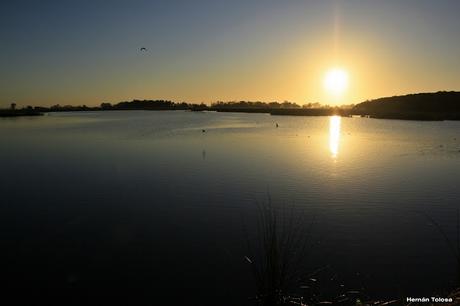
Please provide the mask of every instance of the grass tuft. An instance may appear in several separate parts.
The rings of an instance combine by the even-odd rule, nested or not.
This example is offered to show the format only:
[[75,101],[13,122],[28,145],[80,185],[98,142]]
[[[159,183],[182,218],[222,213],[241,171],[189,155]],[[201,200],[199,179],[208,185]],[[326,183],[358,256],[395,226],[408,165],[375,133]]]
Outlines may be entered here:
[[312,227],[314,222],[306,222],[306,216],[304,212],[283,206],[279,208],[273,206],[270,197],[267,204],[258,204],[257,227],[255,239],[251,239],[246,233],[248,254],[245,258],[246,262],[250,264],[256,285],[257,294],[256,298],[258,305],[268,306],[283,305],[292,305],[293,300],[302,304],[302,297],[295,297],[295,293],[305,273],[308,263],[307,258],[312,247],[311,234]]

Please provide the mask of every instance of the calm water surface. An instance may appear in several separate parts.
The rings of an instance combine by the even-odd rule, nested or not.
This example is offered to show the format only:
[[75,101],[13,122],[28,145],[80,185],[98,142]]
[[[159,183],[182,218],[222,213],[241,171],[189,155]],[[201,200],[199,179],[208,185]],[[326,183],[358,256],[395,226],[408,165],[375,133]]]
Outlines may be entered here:
[[313,235],[316,242],[307,263],[312,272],[326,265],[344,288],[365,290],[371,297],[421,296],[451,288],[455,281],[455,261],[441,235],[423,214],[428,214],[442,225],[448,235],[455,239],[456,214],[460,199],[460,122],[420,122],[329,117],[279,117],[262,114],[234,114],[230,113],[114,111],[108,112],[50,114],[40,118],[0,119],[1,202],[0,216],[3,271],[1,276],[8,284],[6,290],[21,289],[25,294],[15,298],[18,303],[28,300],[79,305],[83,303],[152,305],[161,298],[169,298],[172,304],[183,301],[193,305],[244,305],[254,294],[254,284],[248,263],[243,259],[246,254],[244,227],[254,225],[258,203],[267,203],[269,196],[273,205],[293,207],[314,218]]

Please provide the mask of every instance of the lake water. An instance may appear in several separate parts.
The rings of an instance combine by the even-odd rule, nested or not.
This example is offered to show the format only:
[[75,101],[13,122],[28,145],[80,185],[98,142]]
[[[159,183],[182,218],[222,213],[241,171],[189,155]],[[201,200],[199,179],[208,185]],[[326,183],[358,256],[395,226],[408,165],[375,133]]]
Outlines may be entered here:
[[308,268],[311,272],[325,267],[345,290],[358,289],[375,298],[426,296],[452,288],[456,282],[455,260],[441,234],[425,215],[437,221],[454,242],[456,238],[456,215],[460,202],[460,122],[426,122],[328,117],[281,117],[259,114],[196,112],[111,111],[107,112],[57,113],[35,118],[0,119],[0,162],[2,279],[7,282],[6,292],[19,288],[24,293],[15,297],[17,302],[40,301],[70,305],[95,304],[154,305],[159,299],[168,298],[171,304],[185,302],[189,305],[246,305],[254,294],[254,281],[246,257],[246,229],[253,230],[258,211],[258,203],[267,203],[270,197],[273,206],[292,207],[313,220],[312,233],[315,244],[308,259]]

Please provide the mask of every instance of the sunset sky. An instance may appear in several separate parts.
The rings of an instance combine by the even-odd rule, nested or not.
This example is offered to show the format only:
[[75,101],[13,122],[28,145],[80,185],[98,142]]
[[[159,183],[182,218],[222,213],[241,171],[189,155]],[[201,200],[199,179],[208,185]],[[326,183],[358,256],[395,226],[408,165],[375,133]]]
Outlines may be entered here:
[[[235,100],[290,101],[300,103],[317,102],[330,104],[355,103],[368,99],[401,94],[445,90],[460,90],[460,1],[454,0],[351,0],[319,1],[297,0],[287,1],[257,0],[111,1],[94,0],[80,1],[11,1],[0,3],[0,107],[5,107],[14,101],[21,105],[85,104],[89,105],[135,99],[169,99],[177,101],[204,102]],[[339,95],[334,95],[323,86],[326,73],[332,69],[340,69],[348,74],[348,87]],[[146,47],[149,52],[140,52],[140,47]]]

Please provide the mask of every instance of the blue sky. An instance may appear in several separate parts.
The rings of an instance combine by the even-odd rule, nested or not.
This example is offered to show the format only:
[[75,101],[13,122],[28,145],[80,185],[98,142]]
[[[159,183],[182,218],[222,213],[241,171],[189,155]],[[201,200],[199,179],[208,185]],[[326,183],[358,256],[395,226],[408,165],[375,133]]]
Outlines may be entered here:
[[[3,1],[0,5],[0,67],[0,107],[15,101],[20,105],[82,104],[95,105],[105,101],[113,102],[136,98],[161,98],[196,102],[222,100],[288,100],[300,103],[317,102],[328,103],[327,96],[319,84],[322,77],[321,71],[335,65],[345,66],[353,77],[349,92],[341,102],[356,103],[363,99],[419,91],[460,90],[460,42],[458,38],[460,1],[384,0],[258,1],[254,0],[238,1],[209,0],[185,1]],[[138,52],[140,47],[149,48],[147,53]]]

